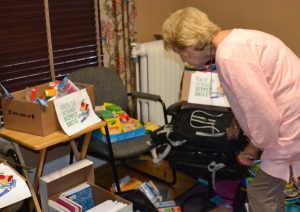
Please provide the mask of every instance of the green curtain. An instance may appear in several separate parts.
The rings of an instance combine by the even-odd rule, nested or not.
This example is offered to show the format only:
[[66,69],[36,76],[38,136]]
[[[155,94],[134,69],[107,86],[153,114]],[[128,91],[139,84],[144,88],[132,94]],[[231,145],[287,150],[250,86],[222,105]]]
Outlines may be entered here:
[[99,0],[100,10],[101,35],[103,54],[103,61],[104,67],[113,67],[118,71],[120,76],[127,88],[127,91],[130,92],[134,89],[135,81],[135,75],[133,65],[131,62],[131,51],[130,44],[135,41],[135,37],[136,33],[134,23],[136,16],[136,9],[134,0]]

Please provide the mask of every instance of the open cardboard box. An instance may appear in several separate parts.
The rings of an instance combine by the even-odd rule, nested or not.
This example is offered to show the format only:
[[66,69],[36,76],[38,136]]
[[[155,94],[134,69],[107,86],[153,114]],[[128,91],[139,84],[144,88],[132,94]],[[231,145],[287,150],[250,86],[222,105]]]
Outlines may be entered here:
[[46,176],[40,177],[40,194],[42,207],[42,211],[45,212],[49,211],[48,200],[57,196],[63,192],[77,186],[78,185],[86,182],[92,186],[93,190],[95,206],[107,200],[116,200],[123,203],[125,203],[128,205],[120,211],[133,211],[133,205],[131,202],[120,197],[115,194],[108,191],[94,184],[94,171],[93,162],[87,159],[83,159],[64,168],[56,171]]
[[[48,102],[48,106],[44,107],[41,105],[33,102],[25,101],[25,89],[11,93],[15,97],[12,99],[2,98],[3,119],[5,128],[41,136],[45,136],[50,134],[56,131],[62,129],[58,121],[55,110],[53,101]],[[94,98],[93,85],[80,83],[74,83],[80,88],[86,88],[88,94],[94,107]],[[38,91],[37,97],[41,97],[46,89],[49,87],[49,83],[46,83],[36,86]]]

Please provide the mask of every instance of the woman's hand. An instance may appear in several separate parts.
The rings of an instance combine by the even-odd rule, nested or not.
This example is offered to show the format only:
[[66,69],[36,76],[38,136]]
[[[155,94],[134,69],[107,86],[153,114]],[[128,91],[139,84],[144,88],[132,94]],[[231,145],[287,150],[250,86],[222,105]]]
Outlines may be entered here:
[[251,143],[249,143],[241,153],[237,156],[238,162],[242,165],[247,166],[251,166],[255,160],[257,160],[259,155],[260,149],[255,146]]

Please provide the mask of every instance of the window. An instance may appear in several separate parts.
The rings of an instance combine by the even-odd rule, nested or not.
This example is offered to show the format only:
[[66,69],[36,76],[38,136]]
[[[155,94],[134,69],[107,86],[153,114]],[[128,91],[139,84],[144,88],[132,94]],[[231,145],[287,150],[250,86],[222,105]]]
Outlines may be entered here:
[[43,0],[28,0],[24,1],[12,0],[1,0],[0,7],[0,81],[10,92],[46,82],[50,81],[54,78],[60,78],[64,75],[83,67],[92,66],[100,65],[100,46],[98,12],[98,1],[90,0]]

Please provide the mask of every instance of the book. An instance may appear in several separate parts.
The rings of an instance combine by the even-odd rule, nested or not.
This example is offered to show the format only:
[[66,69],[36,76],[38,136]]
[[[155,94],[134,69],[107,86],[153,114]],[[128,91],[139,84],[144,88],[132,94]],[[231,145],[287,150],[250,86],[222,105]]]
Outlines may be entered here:
[[[133,177],[132,179],[130,176],[126,176],[120,179],[120,188],[122,192],[125,191],[135,189],[137,189],[142,183],[143,182]],[[112,193],[113,192],[117,192],[117,189],[115,183],[113,183],[110,189]]]
[[64,196],[69,199],[73,201],[82,206],[82,211],[84,212],[94,207],[94,203],[93,190],[91,186],[87,183],[84,183],[62,193],[61,196]]
[[177,206],[175,201],[171,200],[171,201],[162,202],[159,206],[158,208],[158,212],[180,212],[182,211],[180,206]]
[[59,198],[67,202],[75,207],[75,212],[78,212],[76,211],[81,212],[82,212],[82,206],[75,202],[63,196],[59,196]]
[[181,212],[181,210],[182,212],[181,207],[177,206],[173,207],[161,208],[158,208],[158,212]]
[[65,197],[61,196],[57,197],[52,200],[59,204],[63,206],[69,210],[71,212],[80,212],[82,211],[82,207],[80,205],[73,201]]
[[49,199],[51,200],[48,200],[49,210],[49,212],[70,212],[67,208],[62,205],[58,203],[53,200]]
[[162,200],[162,197],[160,193],[158,192],[156,187],[154,188],[151,186],[155,185],[151,182],[152,183],[146,182],[145,182],[137,188],[143,192],[152,203],[155,207],[157,207],[161,204]]
[[115,212],[119,211],[127,206],[127,204],[121,202],[110,200],[108,200],[104,202],[100,204],[99,204],[96,206],[87,211],[88,212],[97,212],[101,211],[110,212]]

